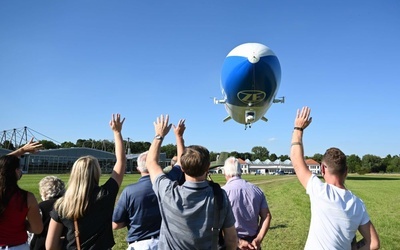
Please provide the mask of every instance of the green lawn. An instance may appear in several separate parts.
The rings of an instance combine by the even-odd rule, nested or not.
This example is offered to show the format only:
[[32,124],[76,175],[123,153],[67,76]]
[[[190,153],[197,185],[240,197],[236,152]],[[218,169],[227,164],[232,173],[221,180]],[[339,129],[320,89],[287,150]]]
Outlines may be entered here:
[[[274,176],[244,175],[243,178],[256,184],[263,190],[266,195],[270,208],[272,216],[271,227],[263,243],[263,249],[303,249],[307,236],[310,217],[309,200],[303,188],[294,175]],[[381,249],[385,250],[394,249],[399,249],[398,244],[400,237],[400,219],[399,215],[400,207],[400,175],[367,175],[363,176],[355,175],[351,175],[347,178],[346,185],[350,190],[364,201],[372,221],[377,229],[381,242]],[[20,187],[33,192],[39,201],[38,186],[38,182],[46,175],[24,175],[22,179],[19,183]],[[113,249],[126,249],[127,245],[125,241],[126,229],[122,229],[114,232],[116,244]],[[120,191],[127,185],[136,182],[140,175],[126,175]],[[225,182],[223,176],[214,174],[212,177],[214,181],[224,185]],[[66,182],[68,181],[68,175],[57,175]],[[100,179],[103,184],[109,176],[105,175]]]

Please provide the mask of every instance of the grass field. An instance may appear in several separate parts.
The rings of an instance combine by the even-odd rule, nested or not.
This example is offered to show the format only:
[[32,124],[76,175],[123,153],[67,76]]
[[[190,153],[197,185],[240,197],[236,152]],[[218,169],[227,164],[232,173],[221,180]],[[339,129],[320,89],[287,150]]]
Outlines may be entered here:
[[[262,176],[244,175],[243,178],[258,185],[262,189],[266,195],[272,216],[271,226],[263,243],[263,249],[303,249],[306,241],[310,218],[309,200],[303,188],[294,175],[274,176]],[[400,175],[349,175],[345,186],[364,201],[372,221],[377,229],[381,242],[381,249],[386,250],[399,249],[400,235]],[[33,192],[40,202],[40,197],[38,193],[38,182],[46,175],[24,175],[22,179],[19,183],[20,187]],[[122,229],[114,232],[115,240],[116,244],[113,249],[119,250],[126,249],[127,245],[125,241],[126,229]],[[137,181],[140,175],[126,175],[120,191],[127,185]],[[213,175],[213,180],[223,185],[225,181],[222,175]],[[68,175],[60,175],[58,176],[66,182],[68,181]],[[101,184],[104,183],[109,176],[104,175],[101,179]]]

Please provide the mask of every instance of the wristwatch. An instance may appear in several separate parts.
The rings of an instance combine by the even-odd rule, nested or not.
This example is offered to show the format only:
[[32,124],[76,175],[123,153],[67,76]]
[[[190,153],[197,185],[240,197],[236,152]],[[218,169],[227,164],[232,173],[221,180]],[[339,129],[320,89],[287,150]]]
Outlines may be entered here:
[[154,138],[158,140],[163,140],[163,136],[159,135],[156,135]]

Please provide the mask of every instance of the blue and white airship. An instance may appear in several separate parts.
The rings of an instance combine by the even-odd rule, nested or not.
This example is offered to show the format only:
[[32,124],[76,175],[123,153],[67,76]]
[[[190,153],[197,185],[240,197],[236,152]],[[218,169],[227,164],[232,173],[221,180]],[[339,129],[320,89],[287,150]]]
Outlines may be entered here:
[[246,43],[238,46],[231,50],[225,59],[222,67],[221,80],[221,88],[223,96],[221,100],[214,99],[214,103],[219,104],[224,104],[228,115],[223,121],[225,122],[231,119],[237,122],[245,125],[245,128],[250,127],[255,122],[259,120],[268,121],[264,116],[273,103],[284,103],[284,97],[276,98],[277,93],[280,85],[281,75],[281,69],[279,61],[277,57],[271,49],[264,45],[259,43]]

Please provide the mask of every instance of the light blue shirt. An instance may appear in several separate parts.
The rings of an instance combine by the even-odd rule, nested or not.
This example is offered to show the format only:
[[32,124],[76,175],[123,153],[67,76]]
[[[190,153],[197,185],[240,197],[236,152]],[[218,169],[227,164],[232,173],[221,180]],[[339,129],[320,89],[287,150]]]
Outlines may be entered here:
[[258,233],[258,229],[259,215],[261,210],[268,207],[267,201],[264,194],[260,188],[253,184],[244,180],[239,177],[233,177],[227,181],[226,185],[222,187],[226,192],[230,201],[233,213],[236,220],[235,225],[239,238],[246,236],[254,236]]

